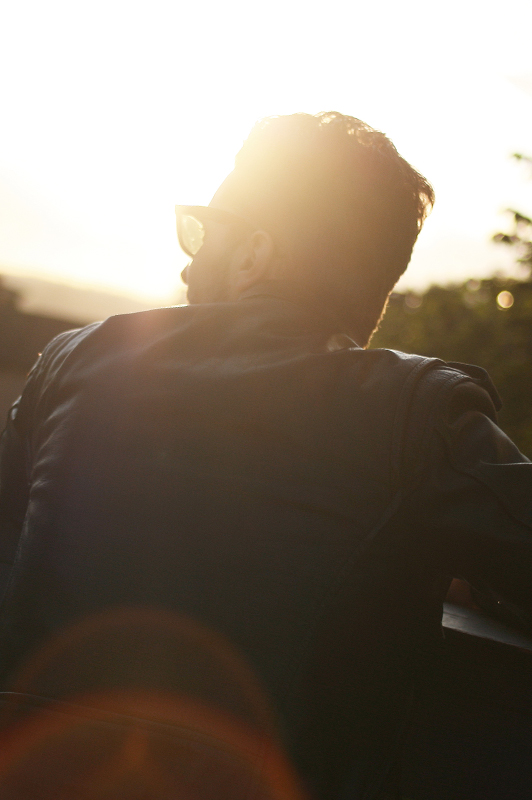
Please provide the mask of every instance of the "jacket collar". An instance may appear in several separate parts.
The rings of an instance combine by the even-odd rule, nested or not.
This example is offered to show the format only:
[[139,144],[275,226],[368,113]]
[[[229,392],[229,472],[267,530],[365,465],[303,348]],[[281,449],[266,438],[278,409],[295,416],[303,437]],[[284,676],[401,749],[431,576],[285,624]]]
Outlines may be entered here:
[[325,336],[327,343],[326,347],[330,350],[344,349],[348,347],[358,347],[357,343],[345,332],[345,326],[338,315],[318,301],[310,293],[288,281],[270,279],[257,284],[241,295],[239,302],[254,299],[262,299],[276,301],[283,301],[293,306],[295,311],[306,318],[308,326],[314,330],[316,334],[320,333]]

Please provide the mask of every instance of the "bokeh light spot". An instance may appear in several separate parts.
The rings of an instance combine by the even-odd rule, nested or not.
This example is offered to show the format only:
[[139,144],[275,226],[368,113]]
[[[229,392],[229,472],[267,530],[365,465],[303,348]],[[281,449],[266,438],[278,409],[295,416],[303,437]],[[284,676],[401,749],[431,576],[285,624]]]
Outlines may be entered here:
[[413,293],[406,294],[405,301],[404,301],[408,309],[412,309],[413,310],[417,309],[421,306],[422,302],[422,297]]
[[514,298],[512,293],[508,291],[504,290],[499,293],[496,298],[499,308],[503,309],[507,309],[511,307],[514,303]]

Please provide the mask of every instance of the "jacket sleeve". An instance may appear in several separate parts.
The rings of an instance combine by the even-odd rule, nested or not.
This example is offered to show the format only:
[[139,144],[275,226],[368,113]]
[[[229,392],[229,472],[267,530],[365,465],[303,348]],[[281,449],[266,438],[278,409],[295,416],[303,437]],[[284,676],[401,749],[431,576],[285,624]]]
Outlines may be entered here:
[[0,440],[0,603],[4,594],[22,533],[30,494],[32,463],[32,441],[42,419],[42,410],[38,410],[41,397],[51,389],[56,374],[73,349],[102,323],[94,323],[82,329],[75,329],[59,334],[46,346],[30,372],[21,396],[10,409],[6,426]]
[[20,424],[19,413],[22,398],[19,398],[9,411],[7,422],[0,441],[0,601],[3,596],[15,558],[28,504],[29,488],[28,472],[26,456],[25,433]]
[[21,537],[28,504],[31,476],[31,463],[30,444],[34,422],[36,402],[46,377],[46,366],[70,332],[59,335],[49,343],[30,371],[22,394],[11,408],[8,414],[6,426],[0,440],[0,603],[4,595]]
[[532,615],[532,464],[495,423],[495,410],[489,390],[482,381],[464,375],[454,381],[434,416],[423,469],[423,474],[409,500],[409,512],[416,520],[416,545],[419,553],[439,572],[443,571],[451,577],[463,577],[480,591],[489,591],[528,614]]

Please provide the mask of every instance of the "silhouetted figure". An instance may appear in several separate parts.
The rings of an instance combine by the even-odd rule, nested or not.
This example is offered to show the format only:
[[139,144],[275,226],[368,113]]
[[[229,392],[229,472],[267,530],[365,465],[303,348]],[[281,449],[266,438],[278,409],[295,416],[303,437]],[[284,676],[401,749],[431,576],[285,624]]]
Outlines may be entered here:
[[178,614],[222,636],[252,669],[272,705],[283,747],[313,798],[344,800],[375,797],[395,756],[407,715],[419,654],[439,638],[443,598],[452,575],[492,588],[523,609],[532,609],[532,466],[495,424],[498,396],[483,370],[385,350],[365,350],[392,289],[407,264],[433,195],[431,187],[397,152],[387,137],[352,117],[331,113],[271,118],[257,124],[208,207],[177,207],[179,243],[192,259],[184,272],[190,305],[115,317],[54,339],[35,366],[4,435],[1,468],[1,549],[11,575],[1,615],[2,686],[50,698],[75,698],[81,693],[122,687],[176,693],[184,692],[179,654],[169,646],[154,660],[142,636],[119,648],[89,650],[84,670],[42,670],[39,652],[71,625],[117,608],[149,609]]

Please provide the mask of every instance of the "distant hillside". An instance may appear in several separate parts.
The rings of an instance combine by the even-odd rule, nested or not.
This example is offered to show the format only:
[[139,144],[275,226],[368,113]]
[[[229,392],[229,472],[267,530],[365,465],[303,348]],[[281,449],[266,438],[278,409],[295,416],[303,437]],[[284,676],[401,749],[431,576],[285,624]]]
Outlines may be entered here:
[[[159,304],[136,300],[128,297],[100,291],[86,289],[47,280],[7,274],[0,269],[5,287],[20,292],[18,307],[23,312],[67,319],[83,324],[106,318],[111,315],[141,311]],[[185,302],[185,296],[161,303],[160,305],[171,305]]]

